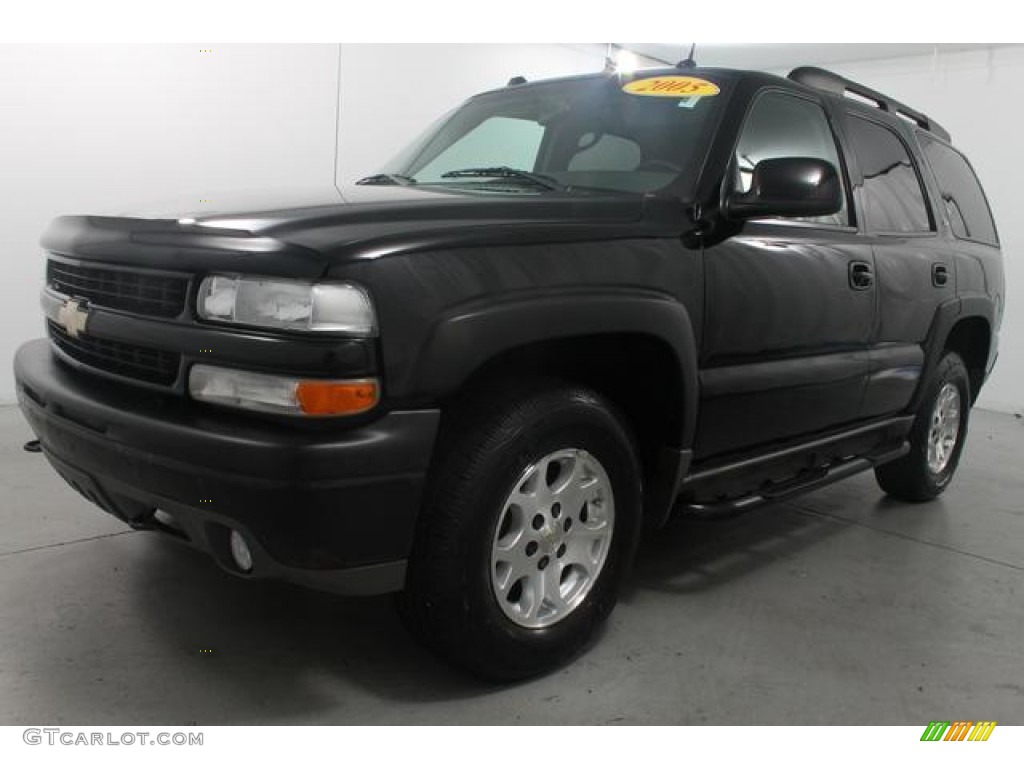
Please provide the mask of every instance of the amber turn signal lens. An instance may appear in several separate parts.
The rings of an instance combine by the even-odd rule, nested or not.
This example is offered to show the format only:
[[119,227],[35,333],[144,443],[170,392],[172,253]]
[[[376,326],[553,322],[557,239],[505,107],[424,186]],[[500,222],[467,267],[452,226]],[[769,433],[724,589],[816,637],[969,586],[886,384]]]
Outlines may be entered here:
[[295,397],[302,412],[311,415],[350,415],[364,412],[374,407],[379,402],[379,387],[374,379],[347,382],[304,380],[298,383],[295,392]]

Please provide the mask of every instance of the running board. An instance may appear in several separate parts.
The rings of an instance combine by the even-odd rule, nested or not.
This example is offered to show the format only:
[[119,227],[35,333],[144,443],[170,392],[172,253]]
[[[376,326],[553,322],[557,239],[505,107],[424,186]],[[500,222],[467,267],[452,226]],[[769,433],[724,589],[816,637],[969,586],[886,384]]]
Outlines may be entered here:
[[901,443],[912,427],[915,416],[896,416],[795,443],[766,453],[757,454],[707,468],[698,468],[686,477],[682,489],[692,488],[710,480],[735,475],[747,475],[758,468],[811,454],[825,454],[836,451],[837,446],[864,438],[879,436],[878,442]]
[[811,470],[789,481],[774,484],[751,494],[720,502],[683,504],[677,507],[678,511],[687,515],[705,518],[731,517],[767,503],[776,502],[828,485],[874,467],[905,456],[910,450],[910,442],[904,441],[896,448],[837,462],[826,467]]

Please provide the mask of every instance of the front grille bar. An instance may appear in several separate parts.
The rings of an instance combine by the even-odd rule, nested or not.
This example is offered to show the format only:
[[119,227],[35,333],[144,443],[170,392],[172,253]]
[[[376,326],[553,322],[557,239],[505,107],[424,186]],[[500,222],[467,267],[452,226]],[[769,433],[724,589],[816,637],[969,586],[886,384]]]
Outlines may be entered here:
[[178,353],[82,335],[72,337],[54,321],[48,319],[47,324],[50,337],[56,347],[73,359],[88,366],[117,375],[156,384],[169,386],[175,382],[178,376],[181,358]]

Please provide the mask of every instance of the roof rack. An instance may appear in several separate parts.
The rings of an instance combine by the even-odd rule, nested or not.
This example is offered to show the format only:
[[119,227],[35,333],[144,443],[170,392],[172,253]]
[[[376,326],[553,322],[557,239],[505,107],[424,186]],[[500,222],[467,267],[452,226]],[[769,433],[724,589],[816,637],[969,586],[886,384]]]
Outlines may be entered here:
[[789,73],[788,78],[801,84],[840,96],[851,94],[874,105],[878,108],[903,118],[915,124],[924,130],[932,133],[948,143],[951,136],[943,127],[927,116],[886,95],[827,70],[815,67],[805,66],[794,69]]

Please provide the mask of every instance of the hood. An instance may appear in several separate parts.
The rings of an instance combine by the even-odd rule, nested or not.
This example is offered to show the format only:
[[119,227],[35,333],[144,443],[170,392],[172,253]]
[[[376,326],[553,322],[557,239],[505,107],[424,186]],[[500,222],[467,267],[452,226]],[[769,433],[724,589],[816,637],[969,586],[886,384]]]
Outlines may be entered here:
[[167,201],[116,215],[125,218],[172,221],[185,225],[243,232],[255,235],[280,234],[333,225],[401,224],[405,222],[461,221],[470,224],[477,221],[540,221],[605,219],[609,216],[618,221],[636,221],[641,214],[640,196],[617,194],[597,195],[579,192],[563,194],[533,192],[497,193],[431,186],[365,185],[346,187],[343,191],[332,188],[283,190],[275,192],[226,191],[198,201],[193,198]]
[[233,189],[216,190],[207,197],[199,199],[193,196],[184,196],[146,201],[135,206],[107,211],[96,211],[95,215],[146,220],[164,220],[207,221],[218,219],[242,218],[246,215],[278,210],[298,210],[343,205],[345,201],[337,189],[331,186],[317,187],[279,188],[271,190]]
[[[225,267],[225,258],[234,268],[261,269],[270,274],[318,274],[341,262],[443,247],[589,240],[644,236],[680,228],[682,217],[679,201],[635,195],[582,192],[530,192],[499,193],[431,187],[367,185],[335,190],[287,190],[276,194],[236,192],[213,195],[207,200],[172,201],[116,215],[69,216],[56,219],[41,241],[45,249],[79,258],[124,262],[169,269],[205,270]],[[294,260],[286,269],[282,257]]]

